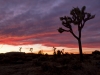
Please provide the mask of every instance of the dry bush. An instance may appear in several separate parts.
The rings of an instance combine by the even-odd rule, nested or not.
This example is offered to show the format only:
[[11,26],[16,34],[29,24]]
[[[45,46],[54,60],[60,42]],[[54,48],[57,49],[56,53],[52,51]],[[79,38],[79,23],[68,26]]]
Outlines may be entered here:
[[59,75],[62,73],[62,69],[63,68],[59,67],[59,64],[52,62],[44,62],[43,64],[42,62],[41,68],[43,72],[49,72],[50,74]]

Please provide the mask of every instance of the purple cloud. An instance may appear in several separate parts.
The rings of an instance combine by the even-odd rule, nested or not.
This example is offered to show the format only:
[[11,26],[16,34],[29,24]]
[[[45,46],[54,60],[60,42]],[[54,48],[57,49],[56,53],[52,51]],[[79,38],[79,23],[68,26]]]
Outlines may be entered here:
[[[10,41],[13,42],[12,45],[18,45],[18,43],[28,44],[38,44],[36,43],[42,44],[48,46],[56,45],[57,46],[73,47],[77,47],[77,41],[72,35],[68,33],[64,33],[62,34],[58,33],[57,29],[62,26],[59,17],[68,15],[69,16],[70,11],[73,7],[77,7],[77,6],[81,8],[81,7],[85,5],[87,7],[86,11],[96,15],[96,17],[92,20],[88,21],[82,31],[82,38],[83,46],[86,47],[90,47],[89,43],[95,47],[100,47],[98,46],[100,43],[100,22],[100,8],[99,10],[100,5],[100,1],[98,0],[91,0],[93,1],[87,0],[82,1],[78,0],[72,1],[74,0],[62,0],[64,1],[58,0],[21,0],[15,0],[17,1],[12,0],[6,1],[8,0],[3,0],[1,1],[0,2],[0,37],[2,42],[0,43],[7,44],[12,44],[8,42],[7,42],[1,38],[6,38],[6,40],[9,40],[9,37],[15,39]],[[19,38],[24,38],[22,39],[21,39],[18,41]],[[77,35],[77,30],[76,33]],[[95,46],[93,45],[96,44]],[[16,37],[18,38],[15,38]],[[23,42],[24,40],[24,43]]]

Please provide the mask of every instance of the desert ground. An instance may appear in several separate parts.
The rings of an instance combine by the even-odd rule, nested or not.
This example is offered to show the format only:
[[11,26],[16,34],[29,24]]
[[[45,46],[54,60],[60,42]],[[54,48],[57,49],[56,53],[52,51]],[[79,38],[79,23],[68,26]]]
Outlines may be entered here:
[[84,60],[85,61],[81,62],[80,63],[79,54],[70,54],[56,55],[52,55],[44,54],[46,55],[40,54],[29,53],[25,54],[27,53],[17,52],[9,52],[11,53],[1,54],[0,55],[0,75],[100,75],[100,54],[86,54],[82,55],[84,56]]

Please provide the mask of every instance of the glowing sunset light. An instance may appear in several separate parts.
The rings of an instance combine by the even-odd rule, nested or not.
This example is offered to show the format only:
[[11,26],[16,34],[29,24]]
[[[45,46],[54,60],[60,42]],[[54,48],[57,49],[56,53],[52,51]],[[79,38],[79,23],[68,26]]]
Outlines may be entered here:
[[[0,45],[0,53],[13,52],[20,52],[19,50],[21,46],[22,47],[21,52],[29,53],[31,53],[30,50],[30,48],[33,48],[33,53],[38,53],[38,51],[43,50],[43,53],[46,54],[47,53],[51,55],[52,53],[53,55],[53,50],[54,52],[53,47],[50,47],[44,46],[40,44],[36,44],[34,45],[20,45],[16,46],[8,45]],[[64,52],[72,53],[77,54],[79,53],[78,48],[72,48],[60,47],[56,47],[56,50],[60,50],[64,49]],[[99,50],[99,48],[83,48],[83,53],[88,54],[89,54],[93,51],[95,50]]]

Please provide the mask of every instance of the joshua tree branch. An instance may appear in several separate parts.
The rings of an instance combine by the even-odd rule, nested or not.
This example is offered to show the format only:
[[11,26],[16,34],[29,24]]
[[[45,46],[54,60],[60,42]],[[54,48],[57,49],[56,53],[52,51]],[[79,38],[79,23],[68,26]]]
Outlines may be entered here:
[[84,21],[82,25],[81,23],[81,29],[84,27],[85,23]]
[[78,38],[73,31],[73,30],[69,32],[72,34],[77,40]]
[[66,31],[64,32],[70,32],[70,30],[66,30],[60,27],[58,30],[58,32],[62,33],[62,32]]

